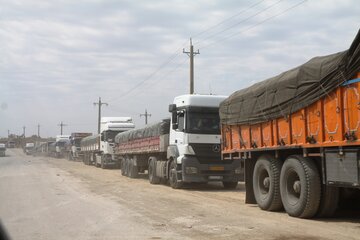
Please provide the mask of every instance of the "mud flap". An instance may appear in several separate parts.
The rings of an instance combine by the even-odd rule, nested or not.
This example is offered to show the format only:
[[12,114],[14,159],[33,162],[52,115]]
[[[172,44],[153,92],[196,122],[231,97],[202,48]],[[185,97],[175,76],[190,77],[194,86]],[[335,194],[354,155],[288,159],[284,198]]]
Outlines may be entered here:
[[252,159],[247,158],[246,160],[245,158],[245,188],[246,192],[245,203],[250,204],[256,204],[256,201],[253,189],[253,174],[254,168],[256,161],[255,161]]

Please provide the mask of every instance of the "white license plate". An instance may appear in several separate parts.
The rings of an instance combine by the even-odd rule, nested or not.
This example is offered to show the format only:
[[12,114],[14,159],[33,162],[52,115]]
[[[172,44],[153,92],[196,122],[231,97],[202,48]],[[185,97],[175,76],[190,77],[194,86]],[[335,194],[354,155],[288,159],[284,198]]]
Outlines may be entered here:
[[223,176],[209,176],[209,180],[222,180],[223,178]]

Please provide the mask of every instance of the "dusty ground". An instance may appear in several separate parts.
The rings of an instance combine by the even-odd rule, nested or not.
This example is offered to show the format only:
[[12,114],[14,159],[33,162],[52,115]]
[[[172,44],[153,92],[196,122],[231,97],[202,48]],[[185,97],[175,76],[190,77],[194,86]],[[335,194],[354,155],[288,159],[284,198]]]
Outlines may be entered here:
[[12,239],[279,239],[338,239],[360,239],[360,217],[352,213],[334,219],[320,220],[303,220],[290,217],[285,213],[276,213],[261,211],[256,205],[244,205],[244,187],[241,183],[236,190],[226,191],[218,184],[200,185],[183,190],[174,190],[164,185],[150,185],[145,175],[139,179],[131,179],[121,176],[119,169],[104,170],[76,162],[72,162],[62,159],[26,156],[19,149],[11,150],[7,149],[8,156],[0,159],[0,218]]

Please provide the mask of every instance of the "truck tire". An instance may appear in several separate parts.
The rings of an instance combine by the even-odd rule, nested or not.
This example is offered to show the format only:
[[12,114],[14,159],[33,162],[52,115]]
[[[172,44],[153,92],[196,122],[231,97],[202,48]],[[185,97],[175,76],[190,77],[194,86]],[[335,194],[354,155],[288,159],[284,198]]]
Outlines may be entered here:
[[178,189],[182,188],[183,184],[183,182],[179,181],[177,171],[177,165],[175,161],[171,161],[169,175],[169,180],[170,186],[174,189]]
[[151,159],[149,162],[148,172],[149,182],[152,184],[158,184],[162,181],[161,180],[160,178],[156,176],[156,161],[155,159]]
[[238,184],[238,182],[227,182],[223,181],[222,183],[224,188],[227,189],[236,189],[236,188]]
[[122,176],[126,176],[126,172],[125,167],[126,169],[125,164],[125,159],[121,159],[121,174]]
[[102,155],[101,157],[101,161],[100,165],[102,169],[105,169],[106,167],[104,158],[107,156]]
[[133,159],[129,159],[129,174],[128,174],[130,178],[137,178],[138,176],[138,168],[139,167],[135,166],[134,161]]
[[85,153],[83,157],[83,163],[86,165],[88,165],[87,162],[88,157],[86,153]]
[[284,163],[281,171],[280,180],[280,189],[283,205],[286,211],[290,216],[302,218],[312,218],[317,212],[319,207],[321,194],[321,186],[319,173],[315,164],[311,159],[302,157],[301,155],[294,155],[288,157]]
[[126,158],[125,163],[125,176],[127,176],[128,178],[129,174],[129,158]]
[[259,207],[264,210],[271,211],[278,211],[282,209],[282,205],[280,191],[280,182],[281,162],[277,159],[270,155],[261,155],[256,162],[253,173],[253,189],[256,201]]
[[321,197],[320,204],[317,214],[317,217],[326,218],[332,217],[337,209],[339,201],[339,196],[340,196],[339,192],[339,188],[337,187],[322,185]]
[[[92,153],[90,153],[89,158],[89,160],[88,165],[92,165],[93,161],[93,157],[94,158]],[[95,162],[95,167],[96,165],[96,160]]]

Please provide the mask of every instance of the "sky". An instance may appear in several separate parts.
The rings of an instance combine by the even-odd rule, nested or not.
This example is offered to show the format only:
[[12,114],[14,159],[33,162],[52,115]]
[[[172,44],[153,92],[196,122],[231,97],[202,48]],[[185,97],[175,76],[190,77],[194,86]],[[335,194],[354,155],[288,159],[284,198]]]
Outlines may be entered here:
[[41,137],[51,137],[60,134],[59,123],[64,122],[63,133],[80,132],[96,132],[98,108],[92,104],[100,98],[109,105],[102,105],[102,116],[129,116],[133,118],[136,127],[144,127],[145,118],[140,116],[146,109],[151,115],[148,123],[153,123],[169,116],[168,107],[175,96],[189,93],[189,58],[182,50],[189,51],[189,38],[200,53],[195,56],[195,93],[227,95],[304,63],[313,57],[331,54],[348,49],[360,27],[360,4],[354,0],[265,0],[195,0],[191,1],[171,0],[33,0],[0,0],[0,138],[9,134],[22,134],[25,125],[26,136],[37,134],[39,124]]

